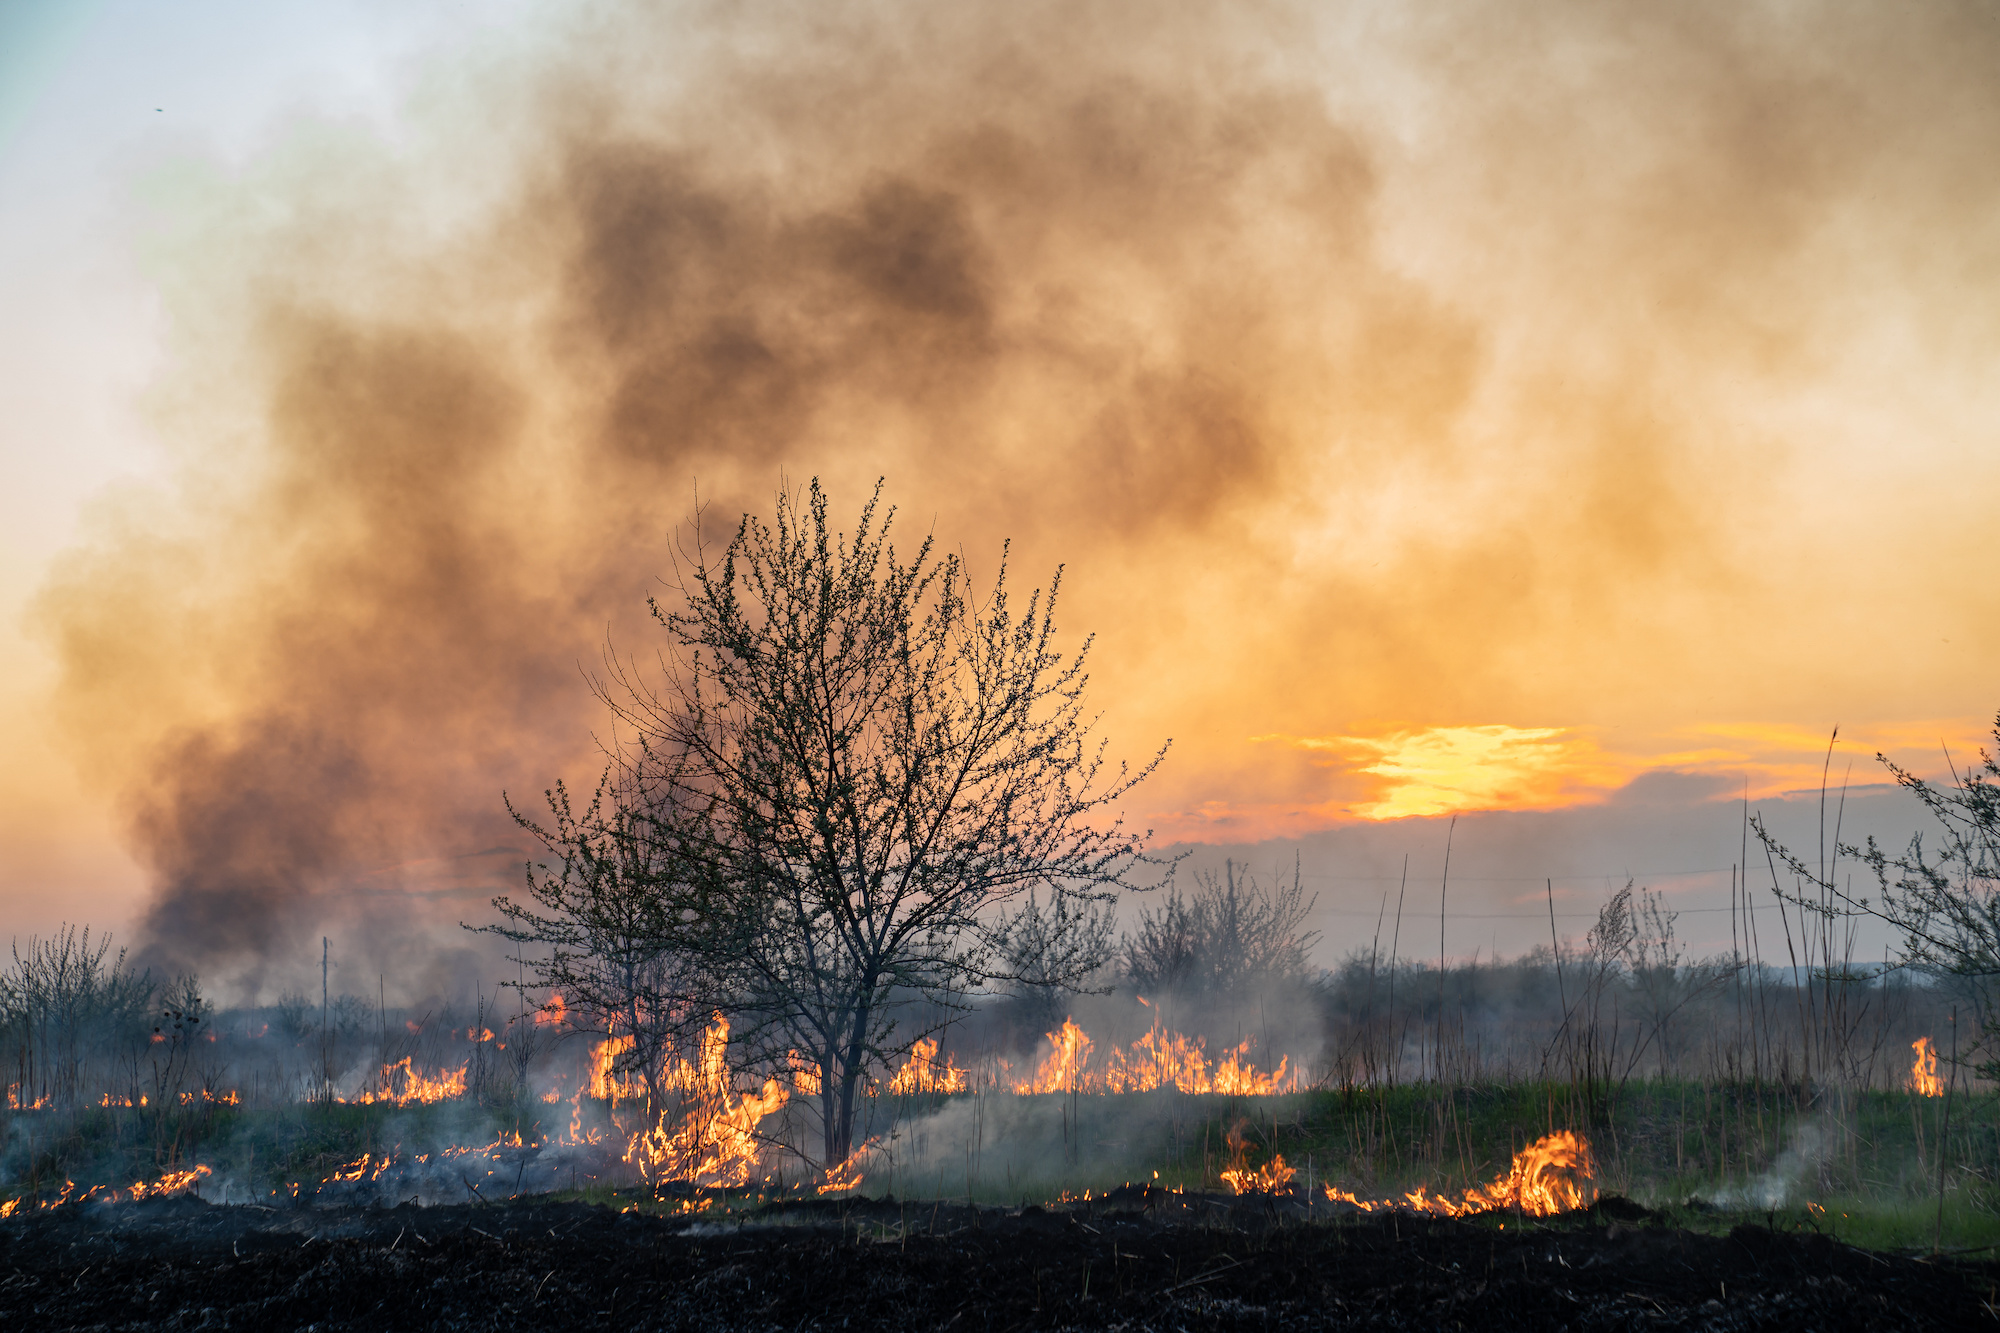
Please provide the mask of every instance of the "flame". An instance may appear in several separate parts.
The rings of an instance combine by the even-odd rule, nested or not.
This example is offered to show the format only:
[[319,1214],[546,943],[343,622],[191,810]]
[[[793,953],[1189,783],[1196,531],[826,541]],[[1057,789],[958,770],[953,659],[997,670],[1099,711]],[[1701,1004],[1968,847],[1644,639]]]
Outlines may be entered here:
[[1297,1071],[1288,1074],[1288,1056],[1271,1073],[1260,1073],[1247,1057],[1255,1039],[1245,1037],[1211,1068],[1202,1038],[1163,1031],[1158,1022],[1126,1051],[1111,1047],[1101,1074],[1087,1069],[1093,1048],[1091,1038],[1068,1017],[1059,1031],[1047,1034],[1052,1049],[1031,1078],[1011,1085],[1021,1095],[1058,1092],[1126,1093],[1172,1087],[1184,1093],[1269,1096],[1298,1090]]
[[66,1180],[62,1192],[54,1199],[35,1202],[20,1197],[0,1204],[0,1220],[31,1207],[42,1211],[99,1199],[105,1202],[165,1197],[189,1189],[214,1173],[208,1165],[197,1165],[189,1169],[166,1173],[153,1182],[134,1182],[126,1191],[94,1185],[77,1195],[74,1180]]
[[1260,1075],[1246,1058],[1252,1041],[1247,1037],[1228,1053],[1217,1067],[1211,1090],[1217,1093],[1233,1095],[1275,1095],[1282,1091],[1296,1090],[1296,1078],[1292,1079],[1293,1087],[1283,1088],[1288,1060],[1283,1056],[1276,1070],[1267,1075]]
[[1221,1179],[1230,1185],[1233,1192],[1239,1195],[1252,1192],[1274,1193],[1287,1190],[1296,1170],[1286,1165],[1281,1154],[1274,1154],[1272,1161],[1252,1172],[1244,1165],[1248,1142],[1244,1132],[1248,1125],[1247,1119],[1239,1119],[1225,1138],[1230,1150],[1231,1168],[1220,1173]]
[[128,1189],[131,1199],[166,1196],[193,1187],[202,1179],[213,1174],[207,1165],[198,1165],[191,1169],[165,1174],[154,1183],[136,1182]]
[[362,1157],[335,1170],[327,1176],[329,1181],[350,1182],[364,1179],[372,1181],[380,1178],[395,1161],[393,1154],[377,1158],[370,1153],[364,1153]]
[[431,1104],[463,1096],[467,1090],[468,1068],[464,1066],[428,1076],[414,1070],[411,1057],[405,1056],[401,1061],[383,1067],[378,1077],[379,1090],[366,1089],[353,1099],[354,1104],[392,1103],[396,1105]]
[[757,1093],[739,1092],[726,1062],[730,1023],[718,1012],[703,1036],[697,1062],[668,1061],[662,1084],[683,1094],[684,1102],[680,1108],[660,1108],[651,1125],[630,1137],[623,1158],[652,1183],[673,1180],[713,1186],[740,1186],[746,1184],[760,1162],[763,1144],[756,1131],[762,1120],[783,1108],[790,1096],[776,1079],[766,1078]]
[[1213,1086],[1201,1038],[1190,1039],[1178,1033],[1165,1033],[1156,1025],[1134,1043],[1128,1055],[1113,1049],[1105,1080],[1106,1089],[1111,1092],[1144,1091],[1170,1086],[1186,1093],[1209,1091]]
[[1929,1097],[1941,1097],[1944,1093],[1944,1081],[1938,1074],[1938,1057],[1929,1037],[1924,1035],[1911,1044],[1916,1054],[1912,1069],[1906,1084],[1907,1089],[1919,1095]]
[[635,1046],[634,1036],[627,1034],[612,1036],[594,1045],[591,1056],[592,1064],[587,1086],[589,1097],[609,1101],[642,1096],[646,1093],[643,1081],[634,1071],[617,1072],[613,1069],[616,1061]]
[[787,1061],[794,1085],[800,1095],[804,1097],[817,1097],[822,1091],[822,1075],[820,1066],[795,1050],[787,1053]]
[[1422,1185],[1399,1200],[1364,1200],[1328,1184],[1324,1191],[1327,1199],[1352,1205],[1364,1211],[1391,1208],[1455,1217],[1500,1210],[1515,1211],[1531,1216],[1548,1216],[1588,1206],[1595,1199],[1594,1166],[1588,1142],[1569,1130],[1546,1135],[1515,1155],[1509,1173],[1486,1186],[1467,1189],[1458,1200],[1430,1195]]
[[894,1076],[888,1085],[891,1095],[910,1095],[916,1093],[957,1093],[965,1091],[967,1086],[967,1072],[955,1066],[948,1054],[942,1064],[935,1062],[939,1043],[936,1039],[922,1039],[915,1042],[905,1067]]
[[560,1026],[567,1020],[567,1006],[561,993],[555,993],[535,1011],[534,1022],[538,1025],[546,1024]]
[[1288,1190],[1290,1183],[1298,1172],[1286,1164],[1281,1154],[1276,1154],[1270,1162],[1254,1171],[1238,1168],[1223,1171],[1220,1178],[1230,1185],[1235,1194],[1255,1192],[1276,1193]]
[[826,1171],[822,1182],[815,1191],[821,1196],[852,1191],[860,1186],[864,1179],[861,1170],[868,1156],[876,1150],[876,1140],[871,1138],[852,1152],[846,1160]]
[[1020,1095],[1095,1090],[1089,1087],[1084,1073],[1093,1045],[1092,1041],[1069,1016],[1058,1031],[1046,1034],[1053,1049],[1029,1080],[1013,1084],[1013,1091]]

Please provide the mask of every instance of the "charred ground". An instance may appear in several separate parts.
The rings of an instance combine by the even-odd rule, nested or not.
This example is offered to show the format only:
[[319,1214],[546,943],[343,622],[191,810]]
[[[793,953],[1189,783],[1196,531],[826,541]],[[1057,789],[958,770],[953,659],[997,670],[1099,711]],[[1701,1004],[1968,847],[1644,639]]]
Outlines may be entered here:
[[1667,1226],[1620,1199],[1549,1222],[1362,1216],[1308,1222],[1291,1203],[1130,1190],[1086,1206],[1000,1210],[954,1204],[859,1200],[768,1205],[725,1216],[666,1216],[578,1203],[522,1201],[494,1206],[298,1209],[211,1206],[193,1199],[56,1209],[0,1225],[0,1324],[15,1328],[624,1329],[1038,1329],[1459,1328],[1963,1328],[1994,1322],[2000,1266],[1983,1258],[1894,1256],[1749,1224],[1712,1236]]

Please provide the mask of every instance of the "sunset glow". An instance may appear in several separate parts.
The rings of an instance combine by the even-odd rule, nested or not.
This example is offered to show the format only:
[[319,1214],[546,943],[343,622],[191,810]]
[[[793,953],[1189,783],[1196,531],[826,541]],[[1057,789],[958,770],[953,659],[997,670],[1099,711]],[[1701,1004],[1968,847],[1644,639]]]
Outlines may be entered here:
[[1521,728],[1496,724],[1426,728],[1377,737],[1306,738],[1291,742],[1301,748],[1328,754],[1353,773],[1378,780],[1378,799],[1353,806],[1354,815],[1376,820],[1477,810],[1549,808],[1584,800],[1632,776],[1629,765],[1621,768],[1601,753],[1590,738],[1559,727]]

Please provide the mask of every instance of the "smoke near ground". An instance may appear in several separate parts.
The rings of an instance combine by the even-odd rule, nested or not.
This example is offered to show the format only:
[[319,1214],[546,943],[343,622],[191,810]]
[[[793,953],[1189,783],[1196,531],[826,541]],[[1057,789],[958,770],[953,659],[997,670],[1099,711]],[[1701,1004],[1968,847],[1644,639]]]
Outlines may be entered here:
[[1996,194],[1992,15],[1972,5],[1898,11],[1463,5],[1409,19],[1356,7],[765,5],[593,5],[518,43],[424,73],[392,131],[303,122],[241,171],[194,162],[155,187],[170,359],[153,410],[182,467],[172,489],[111,497],[44,593],[37,620],[62,656],[64,725],[157,886],[143,929],[162,964],[219,966],[249,993],[334,924],[412,991],[492,964],[433,940],[510,879],[522,852],[498,799],[595,771],[588,671],[605,648],[651,653],[643,608],[698,502],[712,533],[813,474],[850,506],[885,475],[908,542],[932,531],[989,569],[1005,536],[1025,577],[1067,562],[1065,626],[1100,633],[1095,691],[1128,754],[1178,742],[1133,816],[1174,836],[1229,843],[1324,826],[1378,787],[1301,742],[1441,722],[1588,725],[1631,754],[1667,755],[1688,719],[1820,722],[1922,692],[1924,717],[1984,712],[1992,595],[1898,553],[1921,543],[1948,567],[1989,476]]

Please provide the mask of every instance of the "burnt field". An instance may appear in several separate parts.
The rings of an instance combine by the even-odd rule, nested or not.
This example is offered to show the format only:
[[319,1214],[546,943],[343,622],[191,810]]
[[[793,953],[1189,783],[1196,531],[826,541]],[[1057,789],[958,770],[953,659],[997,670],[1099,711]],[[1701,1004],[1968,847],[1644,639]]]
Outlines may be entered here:
[[180,1199],[52,1209],[0,1225],[0,1326],[24,1329],[969,1329],[1478,1328],[1957,1329],[1994,1323],[2000,1264],[1970,1257],[1902,1257],[1856,1249],[1822,1235],[1784,1233],[1749,1224],[1716,1236],[1663,1226],[1621,1199],[1550,1221],[1352,1215],[1308,1222],[1289,1204],[1131,1190],[1092,1205],[1014,1210],[863,1200],[768,1205],[722,1218],[661,1215],[576,1203],[523,1201],[492,1206],[269,1210]]

